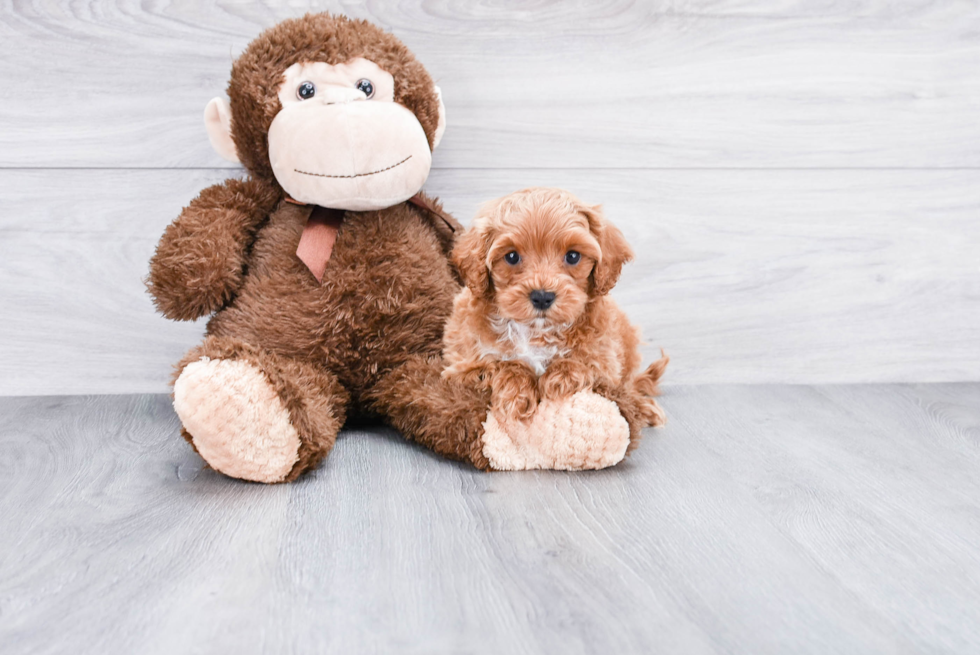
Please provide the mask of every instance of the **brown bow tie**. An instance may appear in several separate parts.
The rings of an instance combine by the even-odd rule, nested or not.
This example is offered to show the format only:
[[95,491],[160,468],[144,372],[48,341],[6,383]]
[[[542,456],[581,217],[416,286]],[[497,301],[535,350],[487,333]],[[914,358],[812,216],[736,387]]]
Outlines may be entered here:
[[[321,283],[337,237],[338,231],[344,218],[345,210],[331,209],[314,205],[300,239],[296,253],[299,259],[304,263],[314,276]],[[421,194],[417,194],[407,201],[436,216],[446,223],[451,231],[455,232],[458,224],[432,206]],[[308,205],[288,197],[284,200],[291,204],[304,206]]]

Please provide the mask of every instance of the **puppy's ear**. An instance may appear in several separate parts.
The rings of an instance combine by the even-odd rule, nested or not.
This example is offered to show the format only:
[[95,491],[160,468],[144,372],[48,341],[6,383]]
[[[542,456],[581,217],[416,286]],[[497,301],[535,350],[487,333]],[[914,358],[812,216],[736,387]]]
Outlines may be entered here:
[[620,276],[623,265],[633,259],[633,253],[623,234],[617,227],[606,221],[600,205],[594,206],[584,206],[579,209],[588,219],[591,232],[599,243],[601,254],[592,271],[592,293],[597,296],[605,295],[614,287]]
[[490,227],[478,219],[457,239],[451,255],[451,261],[458,270],[464,283],[474,295],[488,299],[492,298],[492,282],[487,264],[487,258],[492,240]]

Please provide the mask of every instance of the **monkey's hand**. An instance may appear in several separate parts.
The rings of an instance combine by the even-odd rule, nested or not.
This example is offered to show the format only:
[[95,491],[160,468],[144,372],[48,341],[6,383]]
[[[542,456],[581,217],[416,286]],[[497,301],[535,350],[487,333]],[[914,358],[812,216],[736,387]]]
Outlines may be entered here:
[[280,192],[265,183],[254,180],[230,179],[202,191],[165,231],[151,260],[147,286],[157,308],[166,317],[177,320],[192,320],[211,313],[228,303],[236,294],[242,282],[247,253],[259,227],[267,218],[281,197]]
[[553,400],[559,400],[567,398],[580,391],[589,389],[593,382],[593,371],[585,364],[577,360],[561,358],[553,361],[538,381],[538,389],[542,398]]
[[494,411],[499,412],[504,416],[523,421],[529,419],[534,413],[537,408],[539,400],[536,377],[533,371],[523,363],[514,361],[506,361],[497,363],[493,376],[491,387],[491,405]]

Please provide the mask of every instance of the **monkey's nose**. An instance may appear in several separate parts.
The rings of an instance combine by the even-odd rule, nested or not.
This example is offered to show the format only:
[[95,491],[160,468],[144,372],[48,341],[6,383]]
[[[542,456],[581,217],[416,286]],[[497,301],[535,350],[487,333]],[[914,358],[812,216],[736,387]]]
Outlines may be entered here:
[[324,104],[344,104],[360,100],[365,100],[366,96],[363,92],[357,89],[334,85],[326,85],[319,89],[316,97]]
[[535,309],[543,311],[548,309],[553,303],[557,295],[553,292],[541,290],[532,290],[529,295],[530,300]]

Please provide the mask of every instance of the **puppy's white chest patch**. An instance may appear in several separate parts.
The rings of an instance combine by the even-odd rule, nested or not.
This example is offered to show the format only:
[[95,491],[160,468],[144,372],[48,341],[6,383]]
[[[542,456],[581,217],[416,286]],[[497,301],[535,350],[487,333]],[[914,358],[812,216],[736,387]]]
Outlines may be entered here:
[[499,335],[496,344],[485,344],[481,352],[481,357],[507,361],[519,360],[525,362],[538,376],[542,375],[555,357],[567,354],[568,350],[561,342],[563,326],[526,324],[511,320],[499,319],[491,322],[492,329]]

